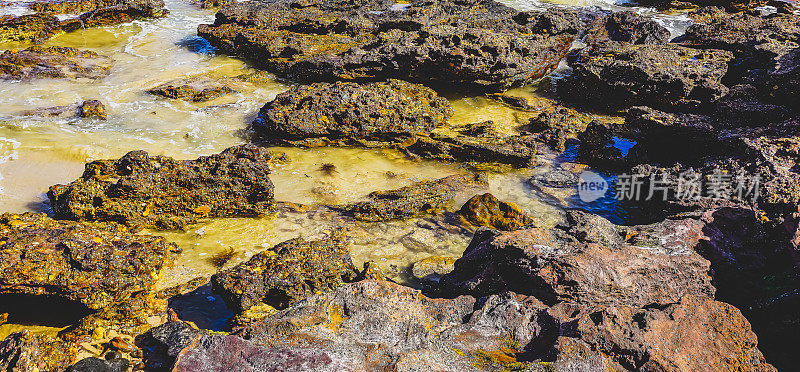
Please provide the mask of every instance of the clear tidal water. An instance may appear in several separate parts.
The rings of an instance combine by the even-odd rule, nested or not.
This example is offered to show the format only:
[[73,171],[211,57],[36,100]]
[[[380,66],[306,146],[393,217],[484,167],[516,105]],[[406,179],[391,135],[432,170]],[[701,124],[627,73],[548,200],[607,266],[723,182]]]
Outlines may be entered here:
[[[135,149],[185,159],[216,153],[228,147],[245,142],[241,134],[263,105],[290,86],[276,80],[247,86],[242,92],[203,103],[164,99],[147,94],[145,90],[172,79],[194,75],[231,76],[254,71],[238,59],[214,55],[209,45],[195,35],[197,24],[213,22],[214,10],[201,10],[188,0],[165,0],[171,14],[162,19],[135,22],[126,25],[84,30],[58,36],[44,44],[93,50],[116,60],[110,76],[101,80],[38,80],[27,82],[0,81],[0,212],[50,211],[44,194],[50,185],[69,182],[79,177],[86,162],[96,159],[115,158]],[[215,254],[232,248],[236,253],[225,268],[243,261],[261,250],[293,237],[317,238],[334,229],[344,228],[350,237],[352,254],[357,266],[368,260],[375,260],[392,280],[407,281],[407,268],[413,262],[432,256],[460,257],[470,238],[468,234],[450,232],[432,228],[426,218],[387,223],[344,223],[323,210],[307,213],[282,212],[262,219],[237,218],[212,220],[189,227],[186,232],[157,232],[182,246],[183,252],[167,276],[162,277],[162,289],[218,271],[209,258]],[[339,204],[358,200],[373,191],[398,188],[420,180],[439,178],[465,171],[462,165],[431,161],[413,161],[393,151],[344,148],[323,148],[315,149],[275,148],[290,160],[273,168],[276,200],[314,205]],[[574,198],[574,190],[550,190],[547,195],[534,191],[525,183],[532,175],[549,170],[556,157],[544,156],[536,168],[489,174],[489,191],[502,200],[515,202],[543,225],[554,225],[563,219],[563,210]],[[520,112],[481,97],[453,98],[454,124],[493,120],[501,130],[510,132],[536,114]],[[107,106],[108,120],[38,118],[19,116],[20,111],[70,104],[88,99],[99,99]],[[656,14],[651,9],[635,8],[639,12],[653,14],[677,36],[689,22],[684,16]],[[608,9],[623,9],[617,4],[601,0],[557,0],[562,5],[598,6]],[[0,14],[19,14],[25,10],[16,2],[0,1]],[[507,4],[523,10],[542,8],[542,3],[525,0],[506,0]],[[538,99],[535,85],[511,90],[508,94]],[[332,176],[318,170],[325,163],[335,164],[337,170]],[[0,50],[28,47],[22,44],[0,44]],[[473,195],[459,195],[455,208]],[[9,330],[12,325],[0,326],[0,338]]]

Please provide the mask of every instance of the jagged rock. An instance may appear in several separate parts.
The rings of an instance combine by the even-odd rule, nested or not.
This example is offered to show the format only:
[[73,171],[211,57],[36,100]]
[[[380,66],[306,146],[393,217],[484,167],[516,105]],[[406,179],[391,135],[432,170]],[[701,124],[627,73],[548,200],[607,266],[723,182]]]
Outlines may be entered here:
[[670,32],[667,29],[651,18],[643,16],[632,11],[625,11],[621,12],[615,12],[605,17],[599,19],[591,29],[587,31],[586,42],[593,43],[603,40],[607,40],[623,42],[635,44],[663,44],[669,41]]
[[[172,263],[173,253],[179,251],[178,247],[161,237],[132,234],[118,224],[85,223],[52,220],[43,214],[0,214],[0,274],[0,294],[14,298],[42,296],[52,302],[65,301],[72,307],[84,307],[75,332],[88,332],[98,324],[109,324],[121,330],[148,328],[147,317],[152,313],[165,310],[166,304],[155,298],[154,286],[163,269]],[[26,312],[25,301],[12,300],[10,315],[15,316]]]
[[109,75],[113,62],[111,58],[89,51],[84,51],[67,47],[45,47],[33,46],[26,49],[17,51],[8,50],[0,54],[0,79],[26,80],[40,78],[68,78],[73,79],[80,78],[99,79]]
[[637,3],[643,6],[651,6],[661,10],[674,9],[690,9],[697,6],[715,6],[724,7],[732,12],[741,12],[747,10],[751,10],[757,7],[765,5],[769,0],[644,0]]
[[224,6],[238,2],[237,0],[201,0],[199,1],[201,8],[205,9],[221,7]]
[[461,294],[484,296],[506,290],[533,295],[548,304],[564,301],[588,304],[621,304],[640,307],[652,304],[668,304],[676,302],[686,294],[713,298],[714,290],[708,276],[709,263],[693,250],[702,236],[702,223],[692,220],[666,221],[659,224],[629,228],[612,224],[601,217],[578,212],[570,212],[570,223],[566,231],[559,229],[527,228],[505,233],[487,229],[479,229],[464,254],[455,264],[455,270],[440,279],[441,293],[450,296]]
[[0,342],[0,369],[4,371],[36,372],[44,369],[41,360],[39,345],[38,341],[31,331],[24,331],[12,333]]
[[522,97],[510,96],[503,93],[490,93],[485,95],[485,97],[504,104],[517,109],[527,111],[532,111],[535,109],[529,104],[528,100]]
[[269,178],[269,155],[266,150],[252,145],[242,145],[229,148],[221,153],[192,160],[180,161],[164,156],[151,156],[143,151],[134,151],[117,160],[101,160],[88,163],[82,177],[67,185],[52,186],[48,194],[56,216],[63,219],[112,221],[124,224],[136,230],[146,227],[173,229],[197,222],[199,218],[210,217],[258,216],[272,212],[273,206],[273,186]]
[[410,218],[423,214],[436,213],[450,208],[457,193],[485,187],[487,182],[479,176],[471,175],[455,175],[436,180],[419,182],[399,189],[386,191],[377,191],[369,194],[366,201],[358,202],[338,207],[346,213],[361,221],[386,221]]
[[256,255],[246,262],[217,274],[212,277],[213,290],[222,296],[230,308],[237,312],[243,312],[254,306],[266,304],[275,309],[283,309],[295,302],[310,295],[335,289],[347,282],[353,281],[359,273],[353,265],[343,236],[335,235],[319,241],[306,241],[301,238],[289,240]]
[[11,42],[26,42],[41,43],[61,32],[60,23],[57,17],[47,14],[29,14],[20,16],[0,16],[0,43]]
[[593,120],[591,116],[563,106],[551,106],[541,111],[536,117],[531,118],[525,130],[536,133],[542,141],[558,152],[563,152],[566,148],[566,141],[568,137],[572,137],[584,131],[589,123]]
[[356,4],[335,0],[298,1],[282,0],[273,2],[252,2],[240,3],[223,8],[212,25],[200,25],[198,34],[207,39],[222,52],[241,56],[268,70],[305,82],[343,80],[365,81],[398,78],[415,82],[444,85],[449,89],[457,88],[498,90],[539,78],[557,66],[569,48],[582,24],[576,12],[561,10],[533,12],[519,12],[491,0],[472,0],[465,2],[442,0],[427,2],[416,0],[403,4],[374,0]]
[[265,73],[259,72],[254,72],[231,77],[213,78],[201,75],[171,80],[160,85],[147,90],[148,93],[167,98],[199,102],[209,101],[226,95],[239,92],[243,88],[245,83],[256,83],[265,80]]
[[259,118],[254,124],[256,130],[266,139],[272,142],[287,140],[303,140],[324,138],[329,141],[357,142],[364,141],[374,141],[394,143],[402,143],[404,138],[412,137],[417,133],[427,133],[439,126],[446,124],[453,112],[449,102],[427,87],[398,80],[363,84],[340,82],[334,83],[320,83],[296,87],[277,96],[275,100],[267,104],[261,109]]
[[183,321],[170,321],[151,329],[145,333],[137,337],[136,342],[143,350],[145,366],[148,370],[170,370],[174,364],[176,359],[181,351],[192,343],[205,332],[196,329]]
[[578,154],[578,160],[589,165],[602,169],[613,169],[619,167],[623,160],[623,154],[618,148],[614,147],[614,131],[607,126],[597,121],[593,121],[587,127],[585,131],[581,132],[578,136],[580,143]]
[[150,18],[156,18],[165,16],[169,13],[165,8],[164,0],[119,0],[116,4],[97,8],[82,14],[78,18],[69,20],[62,23],[62,29],[67,32],[89,27],[98,27],[128,23],[137,19]]
[[78,117],[83,118],[95,118],[105,120],[107,117],[105,106],[99,100],[88,100],[81,102],[77,102],[71,105],[50,107],[26,111],[22,112],[21,115],[28,116],[58,117],[61,118],[74,118]]
[[559,168],[531,178],[528,183],[532,185],[556,188],[564,188],[575,187],[579,180],[579,175],[573,172]]
[[477,195],[469,199],[461,208],[457,213],[462,219],[470,225],[476,227],[488,227],[499,230],[512,231],[533,223],[533,219],[526,214],[515,203],[500,201],[490,193],[486,193],[481,195]]
[[560,81],[557,86],[560,98],[589,107],[613,111],[625,109],[632,106],[643,105],[668,110],[691,109],[707,109],[711,102],[726,93],[727,89],[721,82],[734,55],[727,51],[710,49],[700,50],[670,44],[656,45],[638,45],[616,42],[600,42],[588,46],[572,54],[568,59],[573,71],[570,76]]

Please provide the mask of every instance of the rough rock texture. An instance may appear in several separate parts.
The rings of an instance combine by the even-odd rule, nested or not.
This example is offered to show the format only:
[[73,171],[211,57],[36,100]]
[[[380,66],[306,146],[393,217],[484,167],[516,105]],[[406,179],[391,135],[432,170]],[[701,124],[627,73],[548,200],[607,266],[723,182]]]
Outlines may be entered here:
[[432,256],[414,263],[412,267],[411,273],[417,280],[424,281],[437,281],[442,276],[452,271],[454,263],[457,259],[448,257]]
[[266,150],[252,145],[242,145],[229,148],[219,154],[182,161],[163,156],[151,156],[143,151],[134,151],[117,160],[101,160],[88,163],[82,177],[67,185],[52,186],[48,194],[57,218],[76,220],[90,220],[113,221],[126,225],[136,230],[146,227],[173,229],[197,222],[199,218],[209,217],[258,216],[271,212],[273,208],[273,186],[269,178],[269,155]]
[[82,51],[74,48],[64,47],[45,47],[33,46],[26,49],[17,51],[8,50],[0,54],[0,79],[24,80],[40,78],[66,78],[73,79],[80,78],[99,79],[107,76],[110,72],[113,62],[111,58],[88,51]]
[[411,81],[445,85],[449,89],[458,88],[498,90],[541,77],[554,68],[565,54],[581,26],[581,21],[575,12],[564,10],[537,12],[519,12],[491,0],[473,0],[462,2],[443,0],[429,2],[415,0],[408,3],[374,0],[356,4],[340,0],[322,0],[306,1],[282,0],[273,2],[248,2],[229,6],[218,12],[215,24],[199,26],[198,34],[207,39],[222,52],[241,56],[271,71],[302,81],[356,80],[361,81],[400,78]]
[[243,312],[256,305],[265,304],[277,309],[283,309],[295,302],[310,295],[332,290],[354,279],[358,273],[353,264],[343,236],[335,235],[320,241],[308,241],[298,238],[281,243],[252,257],[249,261],[217,274],[212,277],[213,290],[222,296],[230,308],[237,312]]
[[356,219],[362,221],[386,221],[410,218],[423,214],[438,213],[452,207],[453,201],[458,192],[463,192],[473,189],[485,188],[487,182],[478,175],[455,175],[436,180],[423,181],[399,189],[386,191],[377,191],[368,195],[366,201],[358,202],[343,206],[339,208]]
[[573,137],[584,131],[589,123],[593,120],[591,115],[581,113],[571,108],[560,106],[551,106],[541,111],[537,116],[530,119],[528,125],[524,127],[524,130],[534,133],[538,136],[540,140],[558,152],[563,152],[566,148],[566,142],[568,138]]
[[609,40],[637,44],[663,44],[669,41],[670,34],[668,30],[652,19],[631,11],[624,11],[622,12],[615,12],[605,17],[599,19],[591,29],[587,31],[588,34],[584,40],[588,43],[595,43],[602,40]]
[[0,16],[0,42],[28,42],[41,43],[45,41],[61,31],[59,20],[54,16],[47,14],[29,14],[20,16]]
[[335,83],[319,83],[296,87],[277,96],[275,100],[267,104],[261,109],[259,118],[254,124],[256,130],[268,141],[277,142],[284,140],[319,140],[352,142],[365,141],[399,142],[418,133],[426,133],[447,123],[453,112],[449,102],[424,86],[397,80],[364,84],[339,82]]
[[160,85],[147,90],[148,93],[167,98],[199,102],[209,101],[229,94],[236,93],[242,90],[246,83],[257,83],[270,79],[265,72],[256,72],[230,77],[213,78],[209,76],[199,75],[171,80]]
[[641,307],[652,304],[671,304],[688,294],[713,298],[714,290],[707,274],[710,264],[693,250],[702,236],[702,223],[692,220],[667,221],[654,225],[628,228],[614,225],[601,217],[580,212],[570,212],[569,225],[563,229],[528,228],[506,233],[485,229],[478,230],[462,258],[456,261],[455,270],[441,278],[441,293],[447,295],[468,294],[484,296],[508,290],[533,295],[548,304],[564,301],[588,304],[610,304],[615,303]]
[[21,115],[26,116],[55,117],[62,118],[93,118],[105,120],[107,117],[106,109],[104,104],[98,100],[86,100],[82,102],[77,102],[71,105],[50,107],[31,110],[22,112]]
[[477,195],[469,199],[461,208],[457,213],[467,224],[477,227],[489,227],[495,229],[509,231],[515,230],[529,224],[533,223],[533,219],[527,215],[515,203],[500,201],[490,193],[486,193],[481,195]]
[[236,330],[230,335],[200,333],[179,322],[169,323],[150,331],[159,337],[160,348],[147,356],[146,360],[163,360],[167,351],[176,357],[175,371],[228,368],[243,366],[277,370],[345,370],[362,371],[385,370],[409,371],[432,370],[463,371],[488,370],[552,370],[557,371],[652,370],[672,371],[699,370],[709,367],[715,370],[772,371],[756,347],[756,340],[747,322],[734,307],[703,297],[685,296],[670,305],[639,308],[621,304],[604,307],[590,307],[569,303],[562,303],[549,307],[533,297],[508,293],[477,299],[465,295],[451,300],[424,297],[419,291],[382,281],[366,281],[345,285],[332,292],[307,298],[269,318]]
[[[137,19],[164,17],[168,12],[164,7],[164,0],[37,0],[28,4],[29,8],[38,13],[19,16],[0,16],[0,43],[9,41],[42,43],[59,33],[73,31],[78,29],[127,23]],[[80,14],[76,17],[72,17],[61,21],[53,14]]]
[[107,360],[94,357],[89,357],[81,360],[67,369],[66,372],[124,372],[129,370],[130,362],[126,359],[119,358],[110,360]]
[[0,370],[7,371],[33,372],[42,370],[45,367],[42,365],[38,341],[34,335],[29,331],[14,332],[0,342]]
[[757,7],[762,6],[768,3],[768,0],[643,0],[636,3],[644,6],[648,6],[655,7],[662,10],[671,9],[685,9],[700,6],[707,6],[724,7],[732,12],[739,12],[747,10],[751,10]]
[[733,57],[731,52],[720,50],[698,50],[670,44],[658,45],[637,45],[615,42],[600,42],[574,52],[568,59],[574,73],[558,83],[559,96],[563,99],[594,108],[613,111],[623,110],[631,106],[643,105],[670,110],[681,109],[704,109],[713,101],[728,92],[722,81],[728,69],[728,63]]
[[86,223],[53,220],[42,214],[2,214],[0,217],[0,294],[12,300],[10,317],[25,316],[28,311],[25,299],[35,296],[56,304],[65,301],[64,317],[69,308],[84,307],[76,316],[82,316],[77,325],[77,332],[88,332],[99,324],[123,330],[148,327],[147,318],[151,312],[164,311],[165,304],[156,299],[153,288],[162,270],[172,262],[173,253],[178,251],[178,247],[161,237],[132,234],[118,224]]
[[[438,159],[446,161],[505,164],[517,167],[527,167],[535,163],[535,156],[537,152],[535,137],[530,135],[502,135],[492,132],[473,133],[468,131],[459,133],[456,127],[456,133],[442,132],[432,133],[428,136],[416,136],[397,146],[403,151],[412,156],[433,159]],[[489,121],[488,126],[494,125]],[[488,123],[476,123],[479,125]]]

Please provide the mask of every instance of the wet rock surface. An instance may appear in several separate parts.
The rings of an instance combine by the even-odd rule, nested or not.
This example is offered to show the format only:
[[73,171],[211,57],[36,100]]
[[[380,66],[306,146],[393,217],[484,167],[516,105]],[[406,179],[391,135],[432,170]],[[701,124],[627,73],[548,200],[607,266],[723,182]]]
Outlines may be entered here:
[[246,262],[217,274],[212,277],[213,290],[220,294],[232,310],[242,312],[258,305],[267,305],[276,309],[283,309],[295,302],[310,295],[332,290],[355,279],[358,273],[353,264],[343,236],[338,235],[317,241],[308,241],[298,238],[284,242],[254,256]]
[[585,41],[590,44],[605,40],[624,42],[634,44],[663,44],[669,41],[670,33],[666,28],[654,20],[631,11],[625,11],[621,12],[615,12],[596,21],[594,26],[587,31],[588,35],[585,37]]
[[514,203],[500,201],[490,193],[486,193],[481,195],[477,195],[469,199],[461,208],[457,213],[467,224],[476,227],[489,227],[495,229],[509,231],[515,230],[534,222],[532,218],[528,215]]
[[423,181],[395,190],[373,192],[367,196],[367,200],[339,207],[344,213],[353,216],[356,220],[365,221],[387,221],[405,219],[425,214],[436,214],[451,208],[457,193],[486,187],[486,182],[478,175],[469,174],[465,175],[455,175],[436,180]]
[[261,216],[271,212],[273,208],[273,186],[269,178],[269,155],[266,150],[252,145],[242,145],[227,149],[219,154],[184,161],[162,156],[151,156],[143,151],[134,151],[117,160],[102,160],[88,163],[82,177],[67,185],[52,186],[48,194],[57,218],[76,220],[94,220],[118,222],[134,229],[149,227],[163,229],[181,228],[206,217]]
[[565,54],[581,26],[579,16],[569,11],[539,12],[519,12],[495,2],[482,0],[465,2],[437,1],[433,2],[413,1],[401,4],[385,1],[372,1],[356,4],[339,1],[311,1],[299,2],[287,0],[268,3],[252,2],[235,4],[220,11],[214,24],[199,26],[198,34],[207,39],[222,52],[237,55],[271,71],[302,81],[354,80],[363,81],[393,78],[472,89],[497,90],[541,77],[554,68]]
[[21,115],[26,116],[42,117],[73,118],[91,118],[104,120],[107,119],[107,114],[105,105],[98,100],[86,100],[81,102],[77,102],[71,105],[50,107],[26,111],[22,112]]
[[27,14],[29,15],[16,16],[10,15],[0,16],[0,42],[28,42],[41,43],[61,32],[60,24],[59,20],[55,16],[47,14]]
[[100,79],[108,75],[113,64],[113,59],[90,51],[85,51],[67,47],[44,47],[34,46],[20,51],[7,50],[0,55],[0,79],[23,80],[47,78],[60,78],[75,79],[79,78]]
[[74,358],[70,355],[74,350],[69,344],[45,334],[37,335],[28,330],[24,330],[10,334],[0,342],[0,368],[5,371],[15,371],[30,372],[41,371],[62,370],[74,362]]
[[202,102],[209,101],[223,96],[239,92],[245,90],[249,83],[256,83],[268,79],[266,73],[256,72],[230,77],[215,78],[201,75],[171,80],[147,90],[148,93],[165,98],[187,100],[185,101]]

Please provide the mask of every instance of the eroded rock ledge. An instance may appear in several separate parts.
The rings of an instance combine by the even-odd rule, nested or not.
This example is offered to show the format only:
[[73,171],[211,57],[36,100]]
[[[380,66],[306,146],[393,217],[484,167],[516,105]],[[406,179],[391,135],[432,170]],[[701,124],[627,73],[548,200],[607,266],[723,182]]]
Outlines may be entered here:
[[443,86],[485,90],[499,90],[544,76],[558,64],[577,35],[581,22],[576,12],[554,9],[544,12],[520,12],[490,0],[452,1],[448,0],[426,1],[414,0],[408,3],[378,0],[355,3],[338,0],[283,0],[272,2],[248,2],[231,5],[219,11],[214,24],[199,26],[198,34],[207,39],[222,52],[239,56],[273,72],[304,82],[344,80],[361,81],[382,80],[394,78]]

